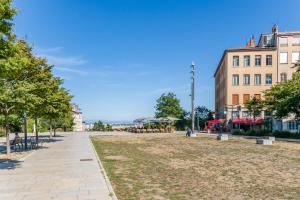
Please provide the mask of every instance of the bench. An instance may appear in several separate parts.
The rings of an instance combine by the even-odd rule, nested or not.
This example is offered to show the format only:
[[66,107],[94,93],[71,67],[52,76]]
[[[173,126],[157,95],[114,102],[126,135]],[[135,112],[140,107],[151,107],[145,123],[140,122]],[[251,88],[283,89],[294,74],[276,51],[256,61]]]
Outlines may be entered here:
[[257,139],[256,140],[256,144],[267,145],[272,145],[273,143],[273,141],[269,139],[263,139],[259,138]]
[[220,134],[217,136],[217,140],[223,141],[227,141],[229,139],[228,134]]
[[10,147],[14,147],[12,149],[16,150],[18,146],[19,150],[22,149],[23,149],[23,141],[21,137],[20,137],[16,139],[11,141],[10,143]]

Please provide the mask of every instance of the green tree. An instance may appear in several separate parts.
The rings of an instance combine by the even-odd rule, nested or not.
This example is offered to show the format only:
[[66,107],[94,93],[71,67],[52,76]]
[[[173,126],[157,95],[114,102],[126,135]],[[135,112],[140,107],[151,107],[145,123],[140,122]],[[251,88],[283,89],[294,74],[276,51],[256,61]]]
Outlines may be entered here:
[[45,102],[44,111],[44,117],[48,119],[49,120],[50,130],[50,138],[52,135],[52,131],[54,131],[54,137],[56,133],[55,131],[57,127],[57,124],[59,124],[58,120],[65,117],[65,113],[70,113],[71,111],[71,107],[70,102],[73,96],[69,95],[68,91],[61,87],[60,86],[62,82],[62,80],[58,78],[56,78],[54,83],[56,84],[56,87],[54,87],[50,94],[47,98]]
[[295,73],[293,75],[292,79],[285,82],[273,86],[268,90],[265,91],[265,99],[264,103],[268,111],[269,111],[277,118],[282,118],[291,116],[291,115],[295,117],[295,119],[300,119],[300,68],[300,64],[298,63],[294,66],[298,68],[297,69]]
[[198,121],[200,129],[204,129],[205,127],[205,123],[208,121],[213,119],[212,112],[207,107],[203,106],[200,106],[196,108],[196,116],[195,127],[197,127],[197,118],[198,120]]
[[93,127],[93,131],[104,131],[105,130],[105,126],[103,122],[99,120],[100,121],[95,122]]
[[182,116],[184,112],[183,108],[180,105],[180,101],[176,96],[174,93],[169,93],[167,94],[163,94],[157,99],[157,103],[155,108],[156,110],[156,114],[155,112],[156,117],[173,117],[178,118],[182,117]]
[[261,100],[254,97],[250,99],[245,103],[245,106],[249,113],[250,117],[252,116],[253,118],[254,124],[254,128],[255,126],[255,122],[256,118],[260,115],[263,109],[263,102]]

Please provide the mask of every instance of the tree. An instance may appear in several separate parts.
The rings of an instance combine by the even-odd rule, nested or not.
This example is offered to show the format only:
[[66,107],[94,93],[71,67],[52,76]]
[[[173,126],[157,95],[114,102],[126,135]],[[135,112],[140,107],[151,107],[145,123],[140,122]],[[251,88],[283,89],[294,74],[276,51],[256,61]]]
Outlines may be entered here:
[[[206,128],[205,127],[205,123],[208,121],[213,119],[212,113],[211,110],[210,110],[204,106],[200,106],[196,108],[196,119],[197,121],[198,119],[199,127],[202,129]],[[197,122],[196,120],[195,124],[196,128],[197,126]]]
[[263,108],[263,104],[261,100],[254,97],[250,99],[245,103],[245,106],[249,113],[250,117],[252,116],[253,117],[254,125],[255,127],[255,121],[257,117],[261,114]]
[[155,106],[156,111],[155,115],[157,116],[155,117],[173,117],[178,118],[182,117],[182,116],[184,112],[183,108],[180,105],[180,101],[176,96],[174,93],[169,93],[167,94],[162,94],[157,101],[156,108]]
[[99,120],[99,121],[94,123],[93,130],[94,131],[104,131],[105,130],[105,126],[103,122]]
[[71,112],[71,107],[70,102],[73,96],[69,95],[68,91],[61,87],[59,86],[62,84],[62,80],[58,78],[55,79],[53,79],[56,85],[50,93],[45,102],[44,113],[45,119],[46,117],[49,121],[50,127],[50,132],[52,135],[52,130],[54,130],[54,137],[56,133],[55,131],[57,127],[58,122],[57,120],[66,116],[65,114]]
[[299,120],[300,118],[300,62],[298,62],[295,66],[297,69],[295,73],[293,75],[292,79],[285,82],[273,86],[268,90],[265,91],[265,99],[264,103],[268,111],[269,111],[273,114],[275,118],[283,118],[287,117],[292,116]]

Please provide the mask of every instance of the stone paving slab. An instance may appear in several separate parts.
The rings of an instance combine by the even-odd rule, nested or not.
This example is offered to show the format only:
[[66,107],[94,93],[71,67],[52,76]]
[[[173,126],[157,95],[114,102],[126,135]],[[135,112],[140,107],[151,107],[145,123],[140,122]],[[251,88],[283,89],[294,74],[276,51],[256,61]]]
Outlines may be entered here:
[[[59,199],[68,200],[111,200],[110,192],[107,186],[104,178],[101,172],[97,159],[90,141],[88,133],[73,133],[69,134],[60,134],[64,137],[59,137],[59,141],[50,144],[48,148],[38,150],[17,165],[11,169],[7,169],[4,164],[0,165],[0,199],[11,200],[45,200],[50,199],[61,200]],[[80,159],[93,159],[90,161],[80,161]]]

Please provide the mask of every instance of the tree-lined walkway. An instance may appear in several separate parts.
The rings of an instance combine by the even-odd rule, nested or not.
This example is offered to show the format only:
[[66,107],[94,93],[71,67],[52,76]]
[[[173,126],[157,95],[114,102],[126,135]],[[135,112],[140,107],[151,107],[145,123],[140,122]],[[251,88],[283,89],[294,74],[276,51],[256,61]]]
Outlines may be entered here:
[[36,199],[65,199],[63,200],[72,199],[97,199],[101,200],[112,199],[109,195],[110,193],[104,179],[97,161],[97,159],[92,146],[90,142],[88,134],[82,133],[75,133],[73,134],[64,134],[57,138],[59,140],[53,143],[47,148],[41,149],[35,152],[21,163],[17,161],[10,163],[10,166],[0,163],[0,199],[12,200],[27,199],[33,200]]

